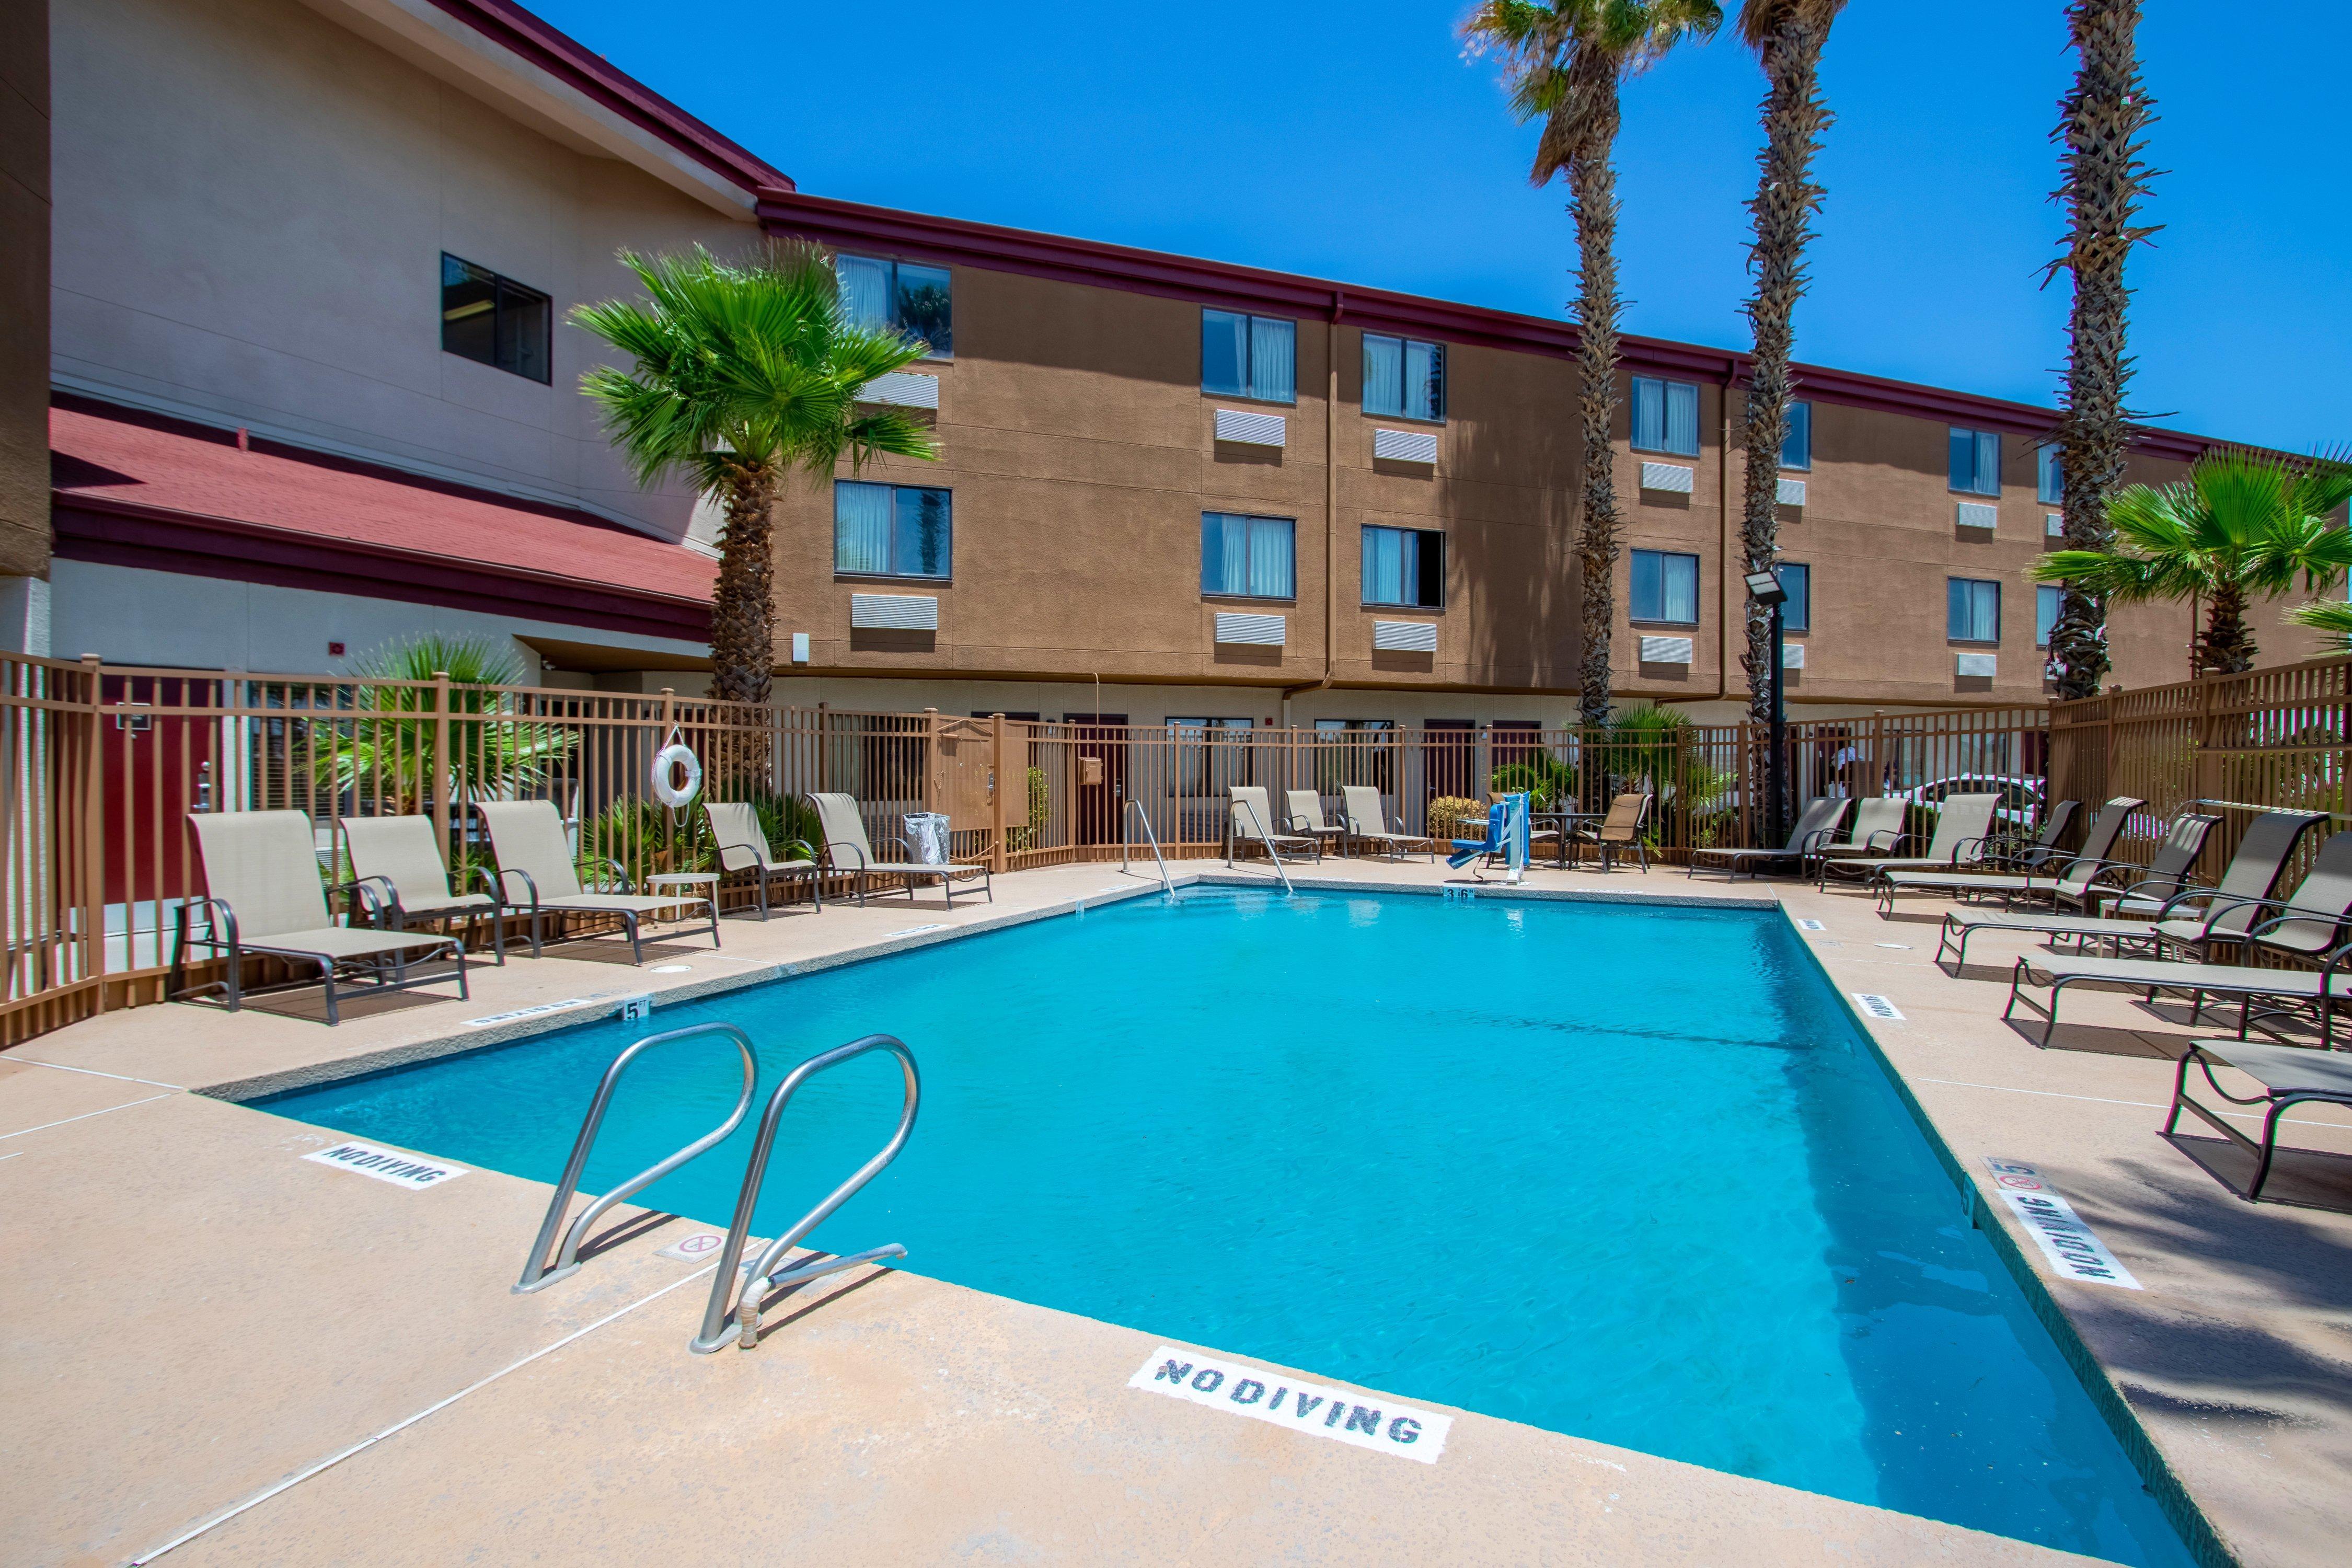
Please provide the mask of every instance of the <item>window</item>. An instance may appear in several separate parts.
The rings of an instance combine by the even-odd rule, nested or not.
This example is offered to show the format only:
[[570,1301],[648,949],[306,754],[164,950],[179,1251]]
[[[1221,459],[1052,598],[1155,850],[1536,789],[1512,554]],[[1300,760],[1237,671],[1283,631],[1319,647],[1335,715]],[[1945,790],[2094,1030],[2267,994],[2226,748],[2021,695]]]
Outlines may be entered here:
[[1203,595],[1286,599],[1295,597],[1294,546],[1295,522],[1289,520],[1205,512],[1202,521],[1202,591]]
[[1953,427],[1949,428],[1949,489],[1967,493],[1998,496],[2000,492],[2000,437],[1997,433]]
[[1632,620],[1696,625],[1699,558],[1696,555],[1637,550],[1632,552],[1632,585],[1630,616]]
[[1804,401],[1791,401],[1787,405],[1787,424],[1780,460],[1780,468],[1803,470],[1811,468],[1811,403]]
[[835,258],[844,308],[855,324],[871,329],[892,330],[921,340],[934,357],[952,357],[952,320],[950,274],[947,268],[890,259],[839,255]]
[[949,489],[841,480],[835,482],[836,573],[847,574],[948,578],[951,574],[951,498]]
[[2042,648],[2050,647],[2053,629],[2060,614],[2063,595],[2063,587],[2052,584],[2046,584],[2036,587],[2036,647]]
[[2000,583],[1993,581],[1951,578],[1948,580],[1948,638],[1956,641],[1995,643],[2000,642]]
[[1633,418],[1631,445],[1634,449],[1688,456],[1699,454],[1697,384],[1637,376],[1633,379]]
[[1366,333],[1362,337],[1363,363],[1363,411],[1368,414],[1401,416],[1439,422],[1445,417],[1444,344]]
[[[1250,750],[1246,743],[1255,722],[1248,717],[1171,717],[1166,722],[1176,745],[1180,794],[1188,798],[1218,795],[1233,785],[1248,782]],[[1221,740],[1235,743],[1218,744]]]
[[1371,785],[1386,795],[1394,793],[1396,725],[1391,720],[1315,720],[1314,729],[1320,744],[1315,748],[1315,783],[1319,795],[1337,795],[1345,785]]
[[1204,310],[1202,313],[1202,386],[1204,392],[1286,403],[1296,403],[1295,346],[1296,326],[1291,321]]
[[551,384],[551,312],[550,296],[447,254],[442,253],[442,348],[446,352],[544,384]]
[[2036,448],[2037,470],[2037,499],[2044,503],[2058,504],[2063,501],[2063,488],[2061,448],[2053,443],[2042,445]]
[[1778,579],[1788,596],[1782,609],[1782,619],[1784,630],[1810,631],[1810,567],[1806,564],[1783,563],[1777,569]]
[[1361,563],[1361,600],[1366,605],[1436,608],[1443,605],[1444,565],[1444,532],[1437,531],[1412,530],[1366,525],[1362,531]]

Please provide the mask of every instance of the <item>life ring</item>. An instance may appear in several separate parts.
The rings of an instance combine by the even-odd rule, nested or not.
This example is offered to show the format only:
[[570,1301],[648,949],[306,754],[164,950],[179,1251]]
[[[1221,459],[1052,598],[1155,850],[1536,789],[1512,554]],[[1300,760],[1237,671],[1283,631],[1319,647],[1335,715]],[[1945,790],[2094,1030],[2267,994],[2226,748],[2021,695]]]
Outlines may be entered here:
[[[651,785],[654,795],[665,805],[674,809],[686,806],[701,789],[704,769],[693,751],[685,744],[674,742],[662,748],[654,758]],[[684,778],[683,785],[676,782],[675,773],[682,768]]]

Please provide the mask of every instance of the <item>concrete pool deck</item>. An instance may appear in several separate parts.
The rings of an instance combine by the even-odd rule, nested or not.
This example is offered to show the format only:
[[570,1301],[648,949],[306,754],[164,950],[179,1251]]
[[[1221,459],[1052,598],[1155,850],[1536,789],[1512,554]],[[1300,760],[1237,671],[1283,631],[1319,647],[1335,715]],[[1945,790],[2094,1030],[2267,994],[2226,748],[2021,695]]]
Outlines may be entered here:
[[[21,1563],[254,1562],[632,1561],[671,1551],[732,1562],[751,1550],[860,1563],[1022,1558],[1062,1562],[2032,1563],[2069,1558],[2024,1544],[1459,1412],[1439,1463],[1418,1465],[1128,1389],[1160,1338],[900,1273],[856,1269],[772,1308],[758,1352],[686,1352],[710,1277],[656,1250],[704,1227],[677,1220],[633,1235],[550,1290],[509,1293],[549,1189],[484,1170],[418,1193],[301,1159],[334,1139],[196,1090],[289,1085],[578,1023],[639,992],[680,996],[1097,901],[1157,879],[1083,865],[1000,878],[995,905],[924,898],[723,922],[726,948],[665,940],[637,971],[601,942],[477,971],[471,1004],[427,992],[352,1002],[331,1031],[292,994],[234,1016],[183,1005],[113,1013],[0,1054],[0,1191],[6,1194],[0,1452],[13,1478],[0,1506],[0,1560]],[[2247,1563],[2336,1563],[2352,1514],[2352,1117],[2305,1110],[2273,1191],[2300,1204],[2239,1201],[2240,1155],[2212,1137],[2158,1137],[2182,1025],[2122,994],[2084,994],[2048,1052],[1998,1021],[2011,948],[1984,951],[1959,979],[1932,968],[1934,904],[1882,922],[1864,897],[1767,884],[1537,868],[1526,890],[1783,902],[1841,990],[1885,995],[1904,1016],[1867,1027],[1951,1159],[1987,1192],[1987,1157],[2034,1163],[2146,1288],[2137,1292],[2060,1279],[2003,1204],[1979,1206],[2041,1289],[2056,1330],[2144,1430],[2159,1493],[2176,1482],[2219,1553]],[[1430,888],[1444,867],[1332,860],[1298,883]],[[588,997],[578,1010],[478,1022]]]

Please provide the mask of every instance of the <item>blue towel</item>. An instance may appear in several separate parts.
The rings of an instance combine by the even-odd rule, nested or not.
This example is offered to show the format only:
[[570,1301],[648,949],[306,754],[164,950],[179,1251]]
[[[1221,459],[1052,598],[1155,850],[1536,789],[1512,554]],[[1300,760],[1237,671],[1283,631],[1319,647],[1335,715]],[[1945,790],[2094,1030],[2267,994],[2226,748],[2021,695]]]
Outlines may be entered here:
[[1453,868],[1461,868],[1485,855],[1496,854],[1504,856],[1508,866],[1515,869],[1527,866],[1529,849],[1529,823],[1528,796],[1524,794],[1511,794],[1491,804],[1484,840],[1453,839],[1455,851],[1447,859]]

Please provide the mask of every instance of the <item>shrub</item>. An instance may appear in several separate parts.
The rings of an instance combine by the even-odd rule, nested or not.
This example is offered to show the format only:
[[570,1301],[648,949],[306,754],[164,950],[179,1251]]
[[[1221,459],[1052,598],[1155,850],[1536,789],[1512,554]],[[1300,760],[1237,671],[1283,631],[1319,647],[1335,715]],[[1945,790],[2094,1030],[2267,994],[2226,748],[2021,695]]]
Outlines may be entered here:
[[1489,788],[1496,794],[1525,793],[1529,796],[1529,810],[1539,812],[1559,809],[1574,801],[1577,794],[1577,773],[1571,765],[1546,754],[1536,759],[1507,763],[1493,769]]
[[[1425,831],[1432,838],[1445,839],[1460,837],[1483,837],[1488,809],[1486,805],[1462,797],[1442,796],[1432,799],[1427,808]],[[1475,832],[1469,826],[1475,824]]]

